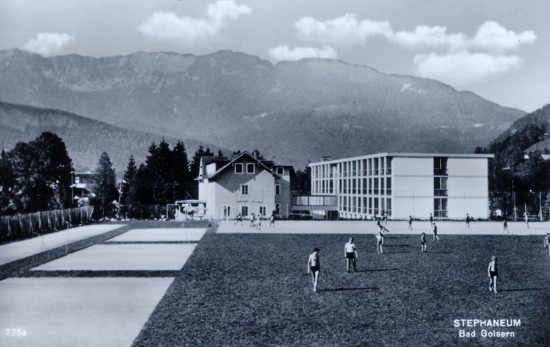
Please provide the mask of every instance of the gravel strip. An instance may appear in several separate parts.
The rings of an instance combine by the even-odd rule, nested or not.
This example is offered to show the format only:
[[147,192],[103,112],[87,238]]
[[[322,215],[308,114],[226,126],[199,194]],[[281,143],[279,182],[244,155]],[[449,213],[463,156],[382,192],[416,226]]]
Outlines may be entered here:
[[197,244],[201,241],[196,240],[198,241],[109,241],[101,243],[103,245],[117,245],[138,244]]
[[48,277],[146,277],[176,277],[179,273],[179,271],[165,270],[147,271],[135,270],[120,270],[102,271],[80,270],[58,270],[52,271],[35,270],[31,271],[27,271],[18,275],[17,277],[33,278]]

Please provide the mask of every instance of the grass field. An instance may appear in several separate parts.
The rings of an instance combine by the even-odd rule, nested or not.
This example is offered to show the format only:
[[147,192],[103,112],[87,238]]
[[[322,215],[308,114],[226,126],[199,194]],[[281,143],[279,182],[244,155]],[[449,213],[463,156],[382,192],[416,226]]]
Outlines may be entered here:
[[[429,234],[428,253],[420,254],[419,235],[387,235],[384,255],[375,254],[375,239],[373,235],[354,235],[359,254],[357,273],[346,273],[343,245],[347,240],[347,235],[261,234],[223,234],[207,233],[134,342],[135,346],[223,345],[244,346],[285,345],[348,346],[403,346],[506,345],[547,346],[550,339],[550,258],[545,255],[541,236],[445,235],[440,242],[432,242]],[[478,326],[476,338],[459,338],[459,329],[453,326],[454,319],[521,319],[521,327],[485,329],[491,331],[514,331],[515,338],[482,338]],[[313,293],[310,276],[307,272],[307,257],[316,246],[321,249],[321,274],[317,293]],[[487,266],[493,253],[499,257],[499,294],[488,292]],[[475,328],[459,328],[471,331]]]

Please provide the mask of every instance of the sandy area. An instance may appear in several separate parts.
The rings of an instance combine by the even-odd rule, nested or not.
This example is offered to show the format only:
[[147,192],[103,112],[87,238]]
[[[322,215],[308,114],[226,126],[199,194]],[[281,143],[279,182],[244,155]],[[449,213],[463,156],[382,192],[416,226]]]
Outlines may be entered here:
[[107,245],[102,244],[92,246],[39,266],[32,270],[180,270],[183,266],[195,248],[197,244],[119,244]]
[[205,228],[170,228],[162,229],[134,229],[109,240],[106,242],[137,242],[174,241],[180,241],[184,242],[191,241],[195,242],[200,241],[206,230]]
[[123,226],[116,224],[98,224],[72,228],[52,233],[26,240],[15,242],[0,246],[0,265],[1,265],[39,253],[90,237],[105,233]]

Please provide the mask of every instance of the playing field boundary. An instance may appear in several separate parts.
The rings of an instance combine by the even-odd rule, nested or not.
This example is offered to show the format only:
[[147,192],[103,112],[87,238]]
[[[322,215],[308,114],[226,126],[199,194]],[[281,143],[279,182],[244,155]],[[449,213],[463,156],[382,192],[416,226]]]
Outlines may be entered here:
[[[220,221],[217,233],[238,233],[249,234],[253,233],[270,234],[375,234],[379,230],[375,221],[276,221],[274,227],[269,227],[268,222],[262,223],[261,229],[249,227],[249,221],[235,224],[235,221]],[[435,221],[438,228],[438,234],[443,235],[537,235],[544,235],[550,231],[550,222],[531,222],[528,230],[524,222],[508,222],[508,232],[504,232],[503,223],[488,221],[470,223],[470,228],[467,228],[465,222],[457,221]],[[432,229],[429,221],[413,221],[412,230],[408,230],[408,221],[388,221],[385,227],[390,230],[390,234],[411,234],[432,233]]]

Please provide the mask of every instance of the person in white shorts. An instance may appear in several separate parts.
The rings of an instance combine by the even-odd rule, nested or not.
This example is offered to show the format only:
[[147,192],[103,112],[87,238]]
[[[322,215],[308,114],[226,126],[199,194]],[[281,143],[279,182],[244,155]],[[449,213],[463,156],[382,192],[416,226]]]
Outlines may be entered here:
[[353,270],[356,271],[356,263],[357,255],[356,246],[353,241],[354,241],[352,237],[350,237],[348,242],[345,245],[345,256],[347,260],[347,272],[350,272],[350,265],[353,264]]

